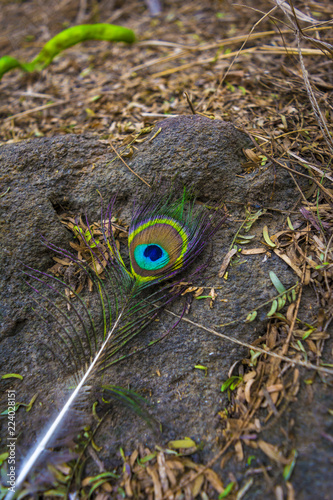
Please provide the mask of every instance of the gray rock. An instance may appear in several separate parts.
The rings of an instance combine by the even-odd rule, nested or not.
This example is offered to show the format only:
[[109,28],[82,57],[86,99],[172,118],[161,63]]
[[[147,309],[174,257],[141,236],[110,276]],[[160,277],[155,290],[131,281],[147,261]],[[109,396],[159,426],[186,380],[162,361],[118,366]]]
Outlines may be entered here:
[[[41,356],[41,340],[52,342],[52,330],[33,313],[31,296],[20,272],[24,264],[45,271],[52,265],[52,251],[40,243],[40,235],[60,247],[69,248],[70,234],[59,221],[59,213],[88,214],[90,221],[99,220],[100,206],[99,190],[106,204],[117,193],[116,211],[121,208],[123,216],[128,218],[133,199],[143,197],[149,190],[114,154],[106,144],[93,136],[64,135],[52,138],[42,138],[4,146],[0,150],[1,192],[9,191],[0,199],[1,249],[0,319],[1,327],[1,341],[0,361],[3,373],[22,373],[24,381],[17,384],[17,389],[26,404],[36,392],[41,406],[35,404],[28,417],[18,411],[17,426],[20,431],[20,448],[22,456],[55,409],[58,392],[66,383],[60,366]],[[142,421],[121,408],[115,408],[110,421],[101,429],[98,440],[103,446],[102,458],[108,467],[116,464],[115,451],[124,445],[129,452],[137,443],[164,444],[170,439],[186,436],[207,442],[202,457],[207,460],[218,448],[218,438],[221,434],[217,414],[226,405],[226,396],[219,391],[232,363],[246,355],[246,349],[213,336],[197,327],[182,323],[167,338],[139,356],[135,356],[114,366],[107,375],[106,381],[132,388],[149,397],[155,405],[151,412],[163,423],[163,433],[156,437]],[[150,184],[159,179],[178,182],[194,189],[200,201],[225,202],[232,216],[238,216],[244,204],[249,202],[286,210],[294,204],[297,193],[286,171],[269,169],[247,173],[241,165],[246,161],[242,150],[252,146],[249,138],[231,124],[196,115],[168,119],[158,123],[143,143],[137,143],[128,165]],[[219,329],[217,325],[238,319],[249,311],[275,294],[269,278],[269,271],[273,270],[287,288],[298,280],[288,266],[274,255],[264,262],[260,255],[250,257],[229,271],[228,281],[217,278],[218,270],[239,225],[238,221],[229,223],[217,236],[209,269],[210,278],[202,283],[219,287],[219,297],[228,302],[217,301],[213,310],[204,302],[194,302],[189,316],[193,321]],[[222,329],[223,333],[250,342],[265,333],[264,312],[254,324],[241,323]],[[172,326],[174,319],[165,314],[139,338],[145,346],[152,338],[158,337]],[[253,232],[259,245],[263,224],[269,224],[272,232],[279,229],[284,219],[275,213],[273,221],[268,215],[254,226]],[[193,367],[198,364],[208,366],[208,377]],[[177,313],[183,308],[180,302],[173,307]],[[93,313],[99,315],[92,300]]]

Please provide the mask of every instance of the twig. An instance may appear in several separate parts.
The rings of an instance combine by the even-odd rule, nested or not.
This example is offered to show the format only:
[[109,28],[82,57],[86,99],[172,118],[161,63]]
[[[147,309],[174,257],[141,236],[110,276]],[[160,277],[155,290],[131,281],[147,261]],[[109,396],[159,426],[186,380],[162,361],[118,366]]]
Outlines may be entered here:
[[150,188],[151,188],[151,185],[146,181],[138,174],[131,169],[119,154],[111,143],[112,142],[109,142],[110,146],[116,154],[118,157],[131,172],[136,176],[144,183]]
[[233,60],[229,66],[227,70],[221,79],[217,90],[220,89],[224,81],[229,73],[237,58],[251,36],[254,30],[258,25],[263,20],[276,10],[277,7],[275,6],[267,13],[256,22],[252,27],[250,31],[238,51],[237,51],[235,56]]
[[[300,286],[296,303],[291,323],[289,327],[288,334],[285,342],[282,349],[282,355],[286,355],[288,351],[293,331],[296,321],[299,308],[302,294],[303,285],[305,280],[306,267],[307,263],[305,259],[304,263],[301,282],[301,286]],[[308,241],[308,233],[306,233],[306,237]]]
[[295,9],[292,2],[290,6],[284,2],[279,4],[279,6],[287,17],[290,22],[294,28],[295,32],[297,47],[304,83],[308,96],[311,105],[324,138],[331,153],[333,154],[333,142],[325,120],[323,116],[313,91],[309,80],[308,73],[305,67],[301,45],[301,41],[300,34],[303,35],[302,30],[299,24],[298,17],[296,13]]
[[[233,62],[229,67],[230,68],[238,56],[241,50],[239,50],[228,53],[220,54],[216,56],[205,59],[199,59],[190,63],[183,64],[175,68],[171,68],[151,75],[152,78],[156,78],[169,75],[198,65],[213,63],[220,60],[233,58],[231,57],[236,56]],[[298,53],[297,49],[290,47],[276,47],[264,46],[262,47],[252,47],[245,49],[241,51],[242,54],[257,53],[263,54],[267,53],[282,54],[293,54],[297,55]],[[302,49],[303,55],[322,55],[322,51],[318,49]],[[224,78],[227,76],[225,74]]]
[[[259,39],[278,34],[273,30],[258,33],[254,33],[249,36],[249,34],[237,36],[219,40],[221,41],[200,46],[197,45],[193,46],[187,46],[170,42],[162,41],[150,40],[138,42],[136,46],[164,46],[184,49],[174,54],[168,56],[159,57],[136,66],[130,69],[130,71],[123,75],[122,78],[127,78],[134,72],[159,64],[182,58],[192,52],[201,52],[222,47],[226,47],[240,42]],[[310,31],[332,29],[328,26],[326,27],[322,27],[306,28],[306,31]],[[281,31],[280,34],[287,34],[291,33],[290,29]]]
[[[323,367],[316,366],[310,363],[294,359],[274,353],[241,341],[237,339],[221,333],[216,331],[201,324],[192,321],[188,319],[183,317],[182,320],[205,331],[206,331],[231,342],[261,353],[281,360],[292,364],[293,365],[298,365],[308,369],[310,369],[328,374],[333,374],[333,370],[328,369]],[[176,314],[169,310],[166,309],[164,310],[175,317],[180,318],[180,316]]]
[[193,115],[197,114],[196,113],[194,108],[193,105],[192,101],[191,101],[189,96],[187,92],[185,91],[184,90],[183,94],[185,97],[190,108]]
[[8,187],[7,190],[0,195],[0,198],[4,197],[9,191],[10,189],[10,187]]
[[331,153],[333,154],[333,142],[325,120],[322,113],[315,96],[310,83],[307,70],[305,68],[303,56],[302,51],[300,44],[300,39],[299,30],[297,30],[296,33],[297,47],[302,71],[302,75],[308,96],[319,126],[328,147]]
[[141,116],[145,117],[158,118],[174,118],[180,116],[177,114],[170,114],[156,113],[144,112],[140,112]]
[[258,145],[251,134],[247,133],[247,134],[251,139],[255,147],[262,153],[273,163],[283,168],[296,175],[310,179],[313,183],[314,181],[318,187],[328,196],[333,200],[333,196],[331,192],[327,189],[314,177],[312,177],[306,174],[304,174],[293,169],[280,162],[273,157],[268,154],[260,145]]
[[62,100],[54,103],[51,103],[36,107],[16,114],[9,117],[4,120],[4,123],[20,117],[28,115],[35,112],[41,111],[48,108],[61,105],[70,102],[70,100]]
[[[328,242],[325,250],[324,261],[325,262],[327,262],[329,248],[333,238],[333,234],[332,234]],[[330,289],[327,276],[327,272],[325,268],[324,270],[324,274],[325,282],[327,290],[327,291],[330,295],[332,293]]]
[[310,163],[306,160],[302,158],[296,154],[291,151],[288,151],[286,152],[295,158],[300,162],[302,162],[307,165],[308,165],[308,167],[313,169],[323,177],[329,179],[332,183],[333,181],[333,177],[332,177],[316,166]]

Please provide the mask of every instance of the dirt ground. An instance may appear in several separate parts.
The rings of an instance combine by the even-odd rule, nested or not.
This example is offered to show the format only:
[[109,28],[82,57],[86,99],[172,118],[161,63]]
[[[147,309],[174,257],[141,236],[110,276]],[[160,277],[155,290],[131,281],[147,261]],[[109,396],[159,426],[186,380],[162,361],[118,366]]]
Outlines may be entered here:
[[[95,437],[87,431],[80,444],[80,460],[53,465],[52,486],[36,482],[40,496],[65,498],[75,483],[77,498],[93,498],[187,499],[302,499],[331,498],[333,454],[332,342],[333,218],[332,159],[333,77],[332,58],[332,28],[333,6],[330,0],[297,2],[285,13],[273,3],[248,1],[244,5],[223,1],[199,2],[163,1],[161,14],[152,17],[144,1],[83,1],[63,0],[58,3],[36,0],[17,2],[0,0],[0,56],[10,55],[22,61],[30,61],[53,35],[74,24],[105,22],[126,26],[134,31],[138,41],[132,45],[88,41],[64,51],[43,72],[25,73],[15,70],[4,75],[0,83],[0,146],[9,146],[28,139],[87,133],[122,152],[125,161],[135,154],[143,129],[166,117],[192,114],[185,91],[195,112],[230,122],[253,138],[253,148],[245,150],[244,172],[269,169],[276,174],[281,168],[290,173],[290,183],[295,189],[295,199],[270,200],[266,206],[236,207],[231,202],[225,204],[233,223],[217,241],[212,267],[216,277],[232,240],[244,256],[259,247],[261,252],[276,262],[278,276],[287,288],[299,283],[284,310],[280,302],[269,316],[260,313],[252,336],[230,325],[217,330],[232,337],[237,333],[244,345],[219,348],[220,339],[184,322],[148,359],[141,377],[137,372],[139,362],[116,364],[115,379],[120,385],[136,383],[135,390],[155,404],[152,413],[160,422],[166,414],[162,435],[149,432],[142,421],[118,408],[104,418],[108,426],[118,429],[113,435],[101,426]],[[225,280],[237,297],[229,317],[252,310],[243,292],[253,272],[266,284],[259,253],[252,271],[235,255]],[[192,309],[190,319],[213,329],[228,322],[223,295],[219,294],[211,313],[208,301]],[[0,443],[1,481],[0,498],[4,498],[7,461],[4,438]],[[254,225],[254,246],[236,233],[241,223]],[[255,225],[255,214],[269,206],[271,219]],[[201,421],[190,436],[185,434],[186,420],[194,422],[196,415]],[[0,173],[0,197],[5,201],[8,180]],[[5,390],[17,387],[21,380],[9,377],[5,382]],[[34,394],[32,383],[24,399],[27,405]],[[261,290],[256,298],[263,303],[269,298]],[[289,362],[263,353],[267,351],[288,358]],[[163,328],[167,330],[173,320],[163,319]],[[306,189],[297,174],[301,165]],[[183,364],[173,366],[170,360],[179,357]],[[219,370],[224,374],[223,380],[211,375]],[[1,375],[9,374],[9,367],[1,366]],[[263,351],[249,350],[247,343]],[[13,344],[4,344],[9,353]],[[18,409],[18,420],[25,409]],[[211,202],[220,202],[214,194]]]

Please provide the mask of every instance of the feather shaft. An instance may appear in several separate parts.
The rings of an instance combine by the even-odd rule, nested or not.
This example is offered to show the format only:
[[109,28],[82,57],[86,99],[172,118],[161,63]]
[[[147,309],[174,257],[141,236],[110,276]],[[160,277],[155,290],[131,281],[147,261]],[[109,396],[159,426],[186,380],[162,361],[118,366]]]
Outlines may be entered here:
[[[41,454],[46,448],[49,442],[55,434],[57,430],[60,426],[78,395],[81,390],[92,374],[96,366],[101,359],[107,345],[115,330],[118,326],[123,314],[123,310],[119,315],[113,327],[109,332],[106,338],[98,352],[77,386],[63,407],[61,411],[51,425],[44,436],[37,445],[31,456],[23,466],[17,479],[15,487],[19,489],[27,476],[39,458]],[[15,492],[10,491],[6,496],[6,500],[10,500],[15,497]]]

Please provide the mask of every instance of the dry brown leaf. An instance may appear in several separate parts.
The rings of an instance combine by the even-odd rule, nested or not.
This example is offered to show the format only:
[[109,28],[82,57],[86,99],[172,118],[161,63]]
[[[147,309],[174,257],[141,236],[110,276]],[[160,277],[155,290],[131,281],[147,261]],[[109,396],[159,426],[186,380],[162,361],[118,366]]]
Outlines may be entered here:
[[130,498],[133,496],[133,492],[131,482],[131,478],[128,473],[126,469],[123,475],[123,483],[124,487],[127,497],[131,497]]
[[199,476],[198,475],[194,481],[192,488],[192,497],[195,498],[200,492],[204,482],[204,476],[205,475],[201,474]]
[[138,450],[134,450],[130,457],[129,462],[130,467],[132,468],[136,462],[137,459],[139,454]]
[[304,282],[303,282],[306,286],[310,283],[311,275],[311,268],[307,266],[305,272],[304,278]]
[[170,468],[170,469],[174,469],[179,470],[182,472],[185,470],[185,466],[184,465],[181,461],[174,459],[170,460],[169,459],[167,463]]
[[261,247],[257,248],[249,249],[242,249],[241,254],[244,255],[254,255],[267,253],[267,248]]
[[243,380],[244,384],[245,383],[252,379],[256,377],[257,373],[255,370],[252,370],[248,372],[244,375]]
[[204,288],[203,287],[199,287],[199,289],[198,287],[194,294],[194,297],[198,297],[201,296],[204,290]]
[[223,484],[220,478],[219,477],[212,469],[209,468],[204,471],[204,474],[209,483],[211,484],[218,493],[221,493],[224,489]]
[[208,295],[211,297],[210,302],[210,309],[212,309],[214,305],[214,303],[218,295],[217,294],[214,289],[215,288],[211,288],[211,289]]
[[306,342],[308,346],[313,353],[318,354],[316,346],[312,339],[306,339]]
[[296,498],[294,488],[292,484],[288,481],[286,482],[287,492],[287,500],[295,500]]
[[90,476],[87,477],[82,480],[82,486],[84,487],[90,484],[90,481],[94,478]]
[[80,283],[77,289],[75,290],[76,294],[79,294],[82,290],[84,286],[83,283]]
[[251,401],[251,388],[254,383],[255,383],[255,379],[252,378],[246,383],[244,391],[245,398],[248,403],[252,402]]
[[109,499],[109,495],[106,493],[105,493],[100,492],[96,495],[95,500],[107,500]]
[[183,291],[181,295],[183,296],[189,293],[191,293],[197,290],[199,288],[195,286],[191,286],[187,288],[186,288],[184,292]]
[[104,482],[106,483],[103,483],[101,487],[102,487],[103,490],[109,493],[112,492],[112,487],[110,483],[108,482]]
[[71,264],[72,262],[69,258],[61,259],[57,257],[53,257],[53,260],[58,263],[62,265],[67,266]]
[[232,249],[226,254],[224,258],[221,266],[218,273],[218,277],[221,278],[223,277],[229,264],[231,259],[237,252],[237,250],[236,249]]
[[200,465],[195,463],[191,460],[188,458],[183,458],[182,461],[183,464],[187,467],[191,469],[197,470],[197,471],[201,469],[203,467]]
[[167,461],[166,464],[166,472],[167,476],[172,488],[176,486],[177,482],[176,476],[172,470],[169,466],[169,461]]
[[282,465],[286,465],[290,463],[290,459],[287,459],[282,455],[277,446],[270,444],[263,440],[258,440],[258,445],[261,450],[270,458],[276,462],[282,464]]
[[293,319],[295,307],[296,307],[296,303],[294,302],[288,306],[288,307],[286,315],[287,320],[291,323]]
[[289,257],[280,250],[276,248],[274,248],[273,251],[276,255],[286,262],[295,272],[298,276],[298,277],[302,279],[303,275],[302,271],[300,270],[298,266],[293,263]]
[[151,478],[152,478],[154,489],[154,499],[157,500],[162,500],[162,489],[158,474],[156,469],[151,466],[147,466],[147,471]]
[[236,453],[237,460],[240,462],[244,459],[243,447],[241,442],[239,439],[234,445],[234,446]]
[[277,335],[278,337],[278,332],[277,327],[273,324],[271,324],[269,328],[269,330],[266,337],[267,339],[267,346],[270,350],[274,348],[276,343]]
[[[330,338],[330,334],[329,334],[325,331],[322,332],[314,330],[309,336],[307,339],[316,340],[325,340],[329,338]],[[306,331],[297,329],[293,331],[293,335],[296,337],[303,338],[303,336],[307,333]]]
[[[243,151],[246,157],[252,162],[258,164],[262,161],[260,157],[257,153],[250,149],[244,149]],[[230,73],[229,74],[230,76]]]
[[281,391],[284,387],[283,384],[274,384],[276,385],[272,385],[268,387],[266,387],[266,389],[268,393],[272,393]]
[[73,242],[69,242],[70,246],[74,249],[78,251],[83,251],[83,252],[87,250],[86,246],[84,245],[79,245]]
[[166,470],[166,466],[165,457],[163,452],[159,452],[157,456],[157,463],[159,472],[160,480],[162,487],[163,492],[167,491],[169,487]]

